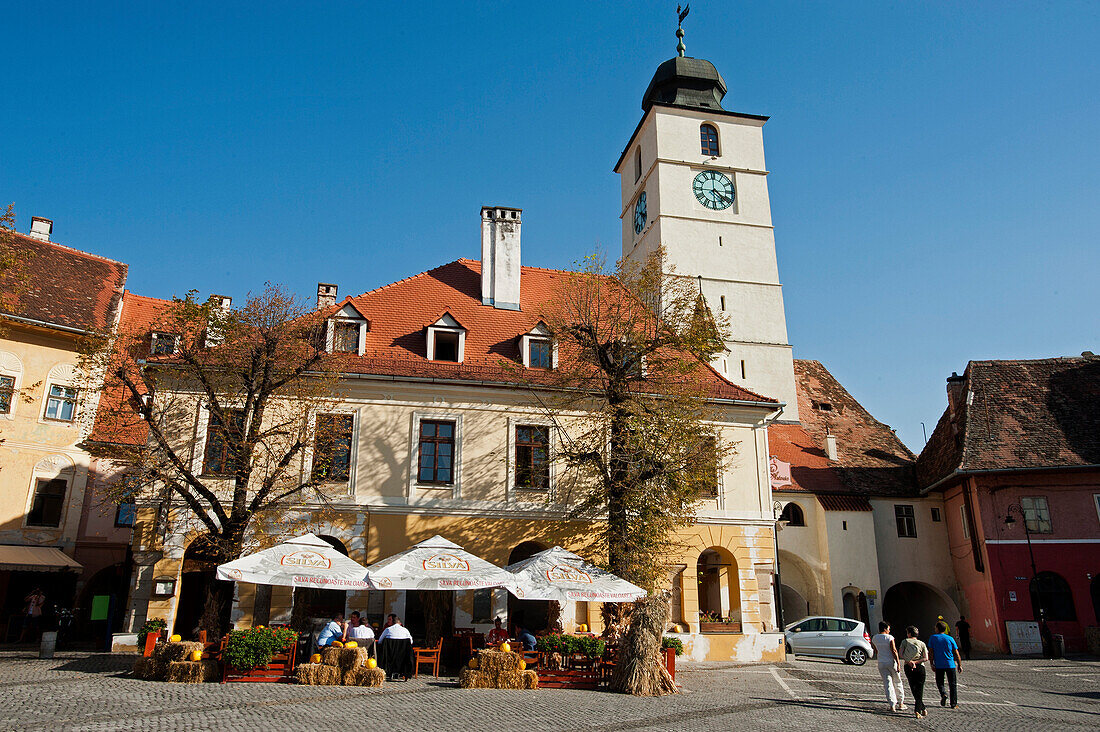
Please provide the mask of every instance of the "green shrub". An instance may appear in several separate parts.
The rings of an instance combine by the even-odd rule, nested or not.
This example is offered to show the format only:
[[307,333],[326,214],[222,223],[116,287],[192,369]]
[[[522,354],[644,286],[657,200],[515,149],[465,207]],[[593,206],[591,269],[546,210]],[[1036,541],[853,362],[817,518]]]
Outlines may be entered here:
[[138,645],[139,649],[144,649],[145,642],[149,633],[157,634],[162,630],[167,629],[167,624],[165,620],[160,618],[154,618],[146,621],[139,630],[138,635]]
[[248,671],[268,664],[276,653],[285,649],[297,642],[297,633],[287,628],[272,629],[268,628],[253,628],[245,630],[233,631],[229,633],[225,653],[225,658],[231,666],[240,671]]
[[662,648],[674,648],[676,657],[682,655],[684,651],[682,642],[679,638],[667,636],[662,637]]
[[539,637],[536,642],[536,650],[545,653],[552,653],[557,652],[564,655],[583,654],[590,658],[597,658],[602,657],[606,646],[605,641],[599,638],[583,635],[579,636],[551,634]]

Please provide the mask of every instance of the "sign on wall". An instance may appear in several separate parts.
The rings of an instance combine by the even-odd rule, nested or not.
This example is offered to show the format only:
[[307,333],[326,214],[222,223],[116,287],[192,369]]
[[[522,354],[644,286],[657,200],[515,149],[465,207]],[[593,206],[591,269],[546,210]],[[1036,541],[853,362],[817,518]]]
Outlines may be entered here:
[[770,483],[773,490],[783,486],[791,485],[791,463],[783,461],[772,455],[770,461]]
[[1043,649],[1039,629],[1039,624],[1034,621],[1006,621],[1006,628],[1010,653],[1014,655],[1042,653]]

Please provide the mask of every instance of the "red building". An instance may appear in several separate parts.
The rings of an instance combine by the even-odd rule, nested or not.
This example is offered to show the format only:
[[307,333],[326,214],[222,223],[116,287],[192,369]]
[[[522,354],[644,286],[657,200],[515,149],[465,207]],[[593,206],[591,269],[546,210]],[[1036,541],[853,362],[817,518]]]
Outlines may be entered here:
[[1046,619],[1053,634],[1063,635],[1067,651],[1085,651],[1085,629],[1100,624],[1100,358],[1086,351],[1083,357],[1008,361],[971,361],[963,375],[952,374],[947,383],[948,406],[918,460],[918,478],[925,493],[940,492],[944,497],[950,549],[975,648],[1003,652],[1010,651],[1009,632],[1023,627],[1017,623]]

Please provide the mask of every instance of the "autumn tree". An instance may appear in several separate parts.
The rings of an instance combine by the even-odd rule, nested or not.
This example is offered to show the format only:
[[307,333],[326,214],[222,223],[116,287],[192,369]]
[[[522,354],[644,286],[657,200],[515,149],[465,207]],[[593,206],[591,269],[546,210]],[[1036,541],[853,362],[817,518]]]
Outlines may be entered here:
[[621,261],[610,271],[598,256],[588,257],[545,307],[545,320],[558,348],[558,364],[534,392],[554,419],[562,445],[554,458],[576,474],[575,516],[593,520],[609,570],[652,592],[629,611],[615,604],[604,605],[610,633],[621,633],[634,615],[620,654],[624,676],[616,682],[621,691],[655,694],[671,685],[654,661],[668,615],[668,601],[655,592],[662,586],[676,550],[675,529],[692,522],[698,500],[715,492],[720,464],[733,448],[719,440],[712,425],[715,416],[706,390],[718,377],[706,365],[723,347],[724,322],[715,322],[694,281],[666,270],[660,249],[643,262]]
[[[201,303],[193,293],[172,302],[149,328],[126,330],[88,347],[86,371],[106,371],[96,430],[112,435],[112,456],[133,465],[127,480],[115,483],[113,499],[154,507],[155,534],[199,532],[200,554],[209,564],[231,561],[251,549],[277,542],[304,526],[330,503],[333,482],[350,445],[325,432],[328,424],[317,418],[318,411],[330,411],[339,404],[337,370],[324,346],[324,319],[278,287],[269,286],[234,310],[217,297]],[[217,635],[227,627],[232,583],[212,582],[203,626]]]

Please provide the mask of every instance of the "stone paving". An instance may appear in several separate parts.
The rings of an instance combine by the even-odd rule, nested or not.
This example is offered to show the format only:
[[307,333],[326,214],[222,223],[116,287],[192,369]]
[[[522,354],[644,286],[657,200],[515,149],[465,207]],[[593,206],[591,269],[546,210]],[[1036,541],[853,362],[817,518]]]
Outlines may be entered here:
[[404,683],[389,683],[381,689],[300,686],[279,684],[182,685],[139,681],[128,676],[133,656],[101,654],[60,654],[52,661],[39,660],[29,653],[0,653],[0,730],[345,730],[355,727],[394,730],[647,730],[818,729],[1044,730],[1100,729],[1100,661],[1021,659],[967,662],[961,675],[960,708],[941,709],[933,683],[925,695],[933,702],[927,720],[886,711],[880,680],[872,663],[858,669],[837,662],[800,659],[773,667],[737,667],[719,664],[682,665],[678,677],[684,693],[656,699],[635,698],[606,693],[561,690],[515,691],[458,689],[453,679],[423,678]]

